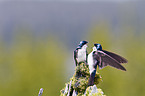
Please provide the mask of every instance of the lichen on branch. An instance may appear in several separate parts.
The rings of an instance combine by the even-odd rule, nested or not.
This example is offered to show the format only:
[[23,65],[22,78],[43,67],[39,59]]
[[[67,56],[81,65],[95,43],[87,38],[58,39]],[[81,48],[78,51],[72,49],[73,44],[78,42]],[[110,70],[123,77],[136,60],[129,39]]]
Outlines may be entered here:
[[[90,78],[89,68],[87,64],[83,62],[79,64],[78,64],[75,69],[75,72],[72,78],[70,78],[70,82],[66,83],[65,89],[64,87],[61,91],[60,90],[61,94],[60,96],[104,96],[102,91],[98,91],[102,89],[97,89],[97,86],[96,89],[96,90],[92,88],[94,88],[96,87],[93,87],[95,86],[100,82],[102,81],[102,79],[99,73],[96,72],[96,73],[95,77],[94,82],[94,86],[93,86],[88,86],[89,76]],[[91,90],[94,90],[94,93],[90,93],[93,91]],[[98,95],[99,93],[103,95]]]

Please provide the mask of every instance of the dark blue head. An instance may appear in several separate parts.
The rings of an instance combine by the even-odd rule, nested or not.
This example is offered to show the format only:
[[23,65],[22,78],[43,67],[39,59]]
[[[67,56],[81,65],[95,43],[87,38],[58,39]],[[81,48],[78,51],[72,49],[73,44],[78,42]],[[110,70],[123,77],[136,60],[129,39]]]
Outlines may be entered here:
[[84,45],[88,43],[87,41],[81,41],[77,48],[82,48],[83,46]]
[[102,50],[102,48],[101,44],[94,44],[94,46],[95,46],[97,50]]

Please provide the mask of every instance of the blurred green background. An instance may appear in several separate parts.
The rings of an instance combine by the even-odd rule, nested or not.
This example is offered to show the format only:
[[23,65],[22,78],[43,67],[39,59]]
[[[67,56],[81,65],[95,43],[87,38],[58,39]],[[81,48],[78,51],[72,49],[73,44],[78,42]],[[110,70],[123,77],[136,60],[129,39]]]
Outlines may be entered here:
[[145,1],[133,1],[129,0],[123,1],[118,0],[116,1],[86,1],[84,2],[80,0],[79,2],[71,1],[53,1],[47,0],[41,1],[37,0],[29,1],[21,0],[19,1],[11,0],[9,1],[1,1],[0,4],[0,70],[0,96],[37,96],[40,88],[43,88],[44,90],[43,96],[57,96],[61,93],[59,91],[65,86],[65,82],[68,82],[70,77],[73,75],[75,66],[73,58],[73,52],[76,47],[81,40],[85,40],[89,41],[89,46],[88,50],[90,53],[93,43],[99,43],[103,45],[103,49],[119,54],[124,57],[128,60],[128,64],[123,64],[128,71],[124,72],[111,67],[107,67],[99,71],[104,81],[98,85],[104,92],[108,96],[144,96],[145,92],[145,74],[144,76],[145,70],[145,15],[144,11],[145,7]]

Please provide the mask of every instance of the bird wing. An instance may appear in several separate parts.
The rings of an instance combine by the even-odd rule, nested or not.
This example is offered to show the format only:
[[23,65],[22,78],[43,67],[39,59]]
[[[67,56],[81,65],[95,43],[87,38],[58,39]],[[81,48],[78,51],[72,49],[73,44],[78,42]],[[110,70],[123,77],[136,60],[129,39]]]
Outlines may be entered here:
[[124,58],[114,53],[104,50],[102,50],[102,51],[113,58],[120,63],[127,63],[128,61]]
[[78,64],[76,57],[77,59],[77,55],[78,51],[77,48],[74,52],[74,59],[77,67],[77,62]]
[[116,60],[107,54],[105,52],[101,51],[98,50],[98,51],[94,53],[94,60],[96,58],[98,61],[98,57],[100,62],[99,67],[102,68],[103,68],[108,65],[113,67],[119,69],[126,71],[126,69]]

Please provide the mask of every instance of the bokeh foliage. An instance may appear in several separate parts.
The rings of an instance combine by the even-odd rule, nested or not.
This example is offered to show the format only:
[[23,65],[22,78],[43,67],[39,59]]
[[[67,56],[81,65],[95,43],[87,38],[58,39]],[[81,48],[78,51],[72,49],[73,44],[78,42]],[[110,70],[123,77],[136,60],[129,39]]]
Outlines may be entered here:
[[[30,30],[16,30],[12,35],[13,38],[10,38],[9,44],[4,40],[2,36],[0,36],[0,96],[37,96],[38,92],[41,87],[44,88],[43,96],[55,96],[60,95],[59,91],[63,88],[67,77],[65,77],[66,71],[65,63],[68,52],[67,53],[66,47],[56,35],[49,34],[47,35],[41,35],[35,34]],[[129,61],[128,64],[123,64],[127,70],[126,72],[121,71],[113,68],[109,66],[99,71],[100,75],[102,76],[103,82],[99,84],[100,85],[96,87],[100,87],[107,96],[144,96],[145,92],[145,74],[144,76],[145,70],[145,54],[144,56],[145,50],[145,36],[144,32],[137,33],[134,28],[135,27],[123,26],[119,32],[114,32],[113,34],[111,27],[105,22],[94,26],[89,32],[86,36],[85,40],[89,40],[89,47],[88,51],[90,52],[93,45],[93,43],[98,43],[102,44],[103,49],[116,53],[124,57]],[[67,74],[71,74],[68,71]]]
[[64,76],[65,68],[64,63],[65,59],[64,58],[66,57],[65,48],[62,42],[60,42],[58,38],[55,36],[49,34],[44,37],[34,35],[31,30],[16,30],[13,34],[12,42],[10,44],[6,44],[4,40],[1,37],[0,44],[0,96],[37,96],[40,88],[44,88],[44,92],[43,95],[46,96],[55,96],[59,95],[59,90],[63,87],[64,83]]

